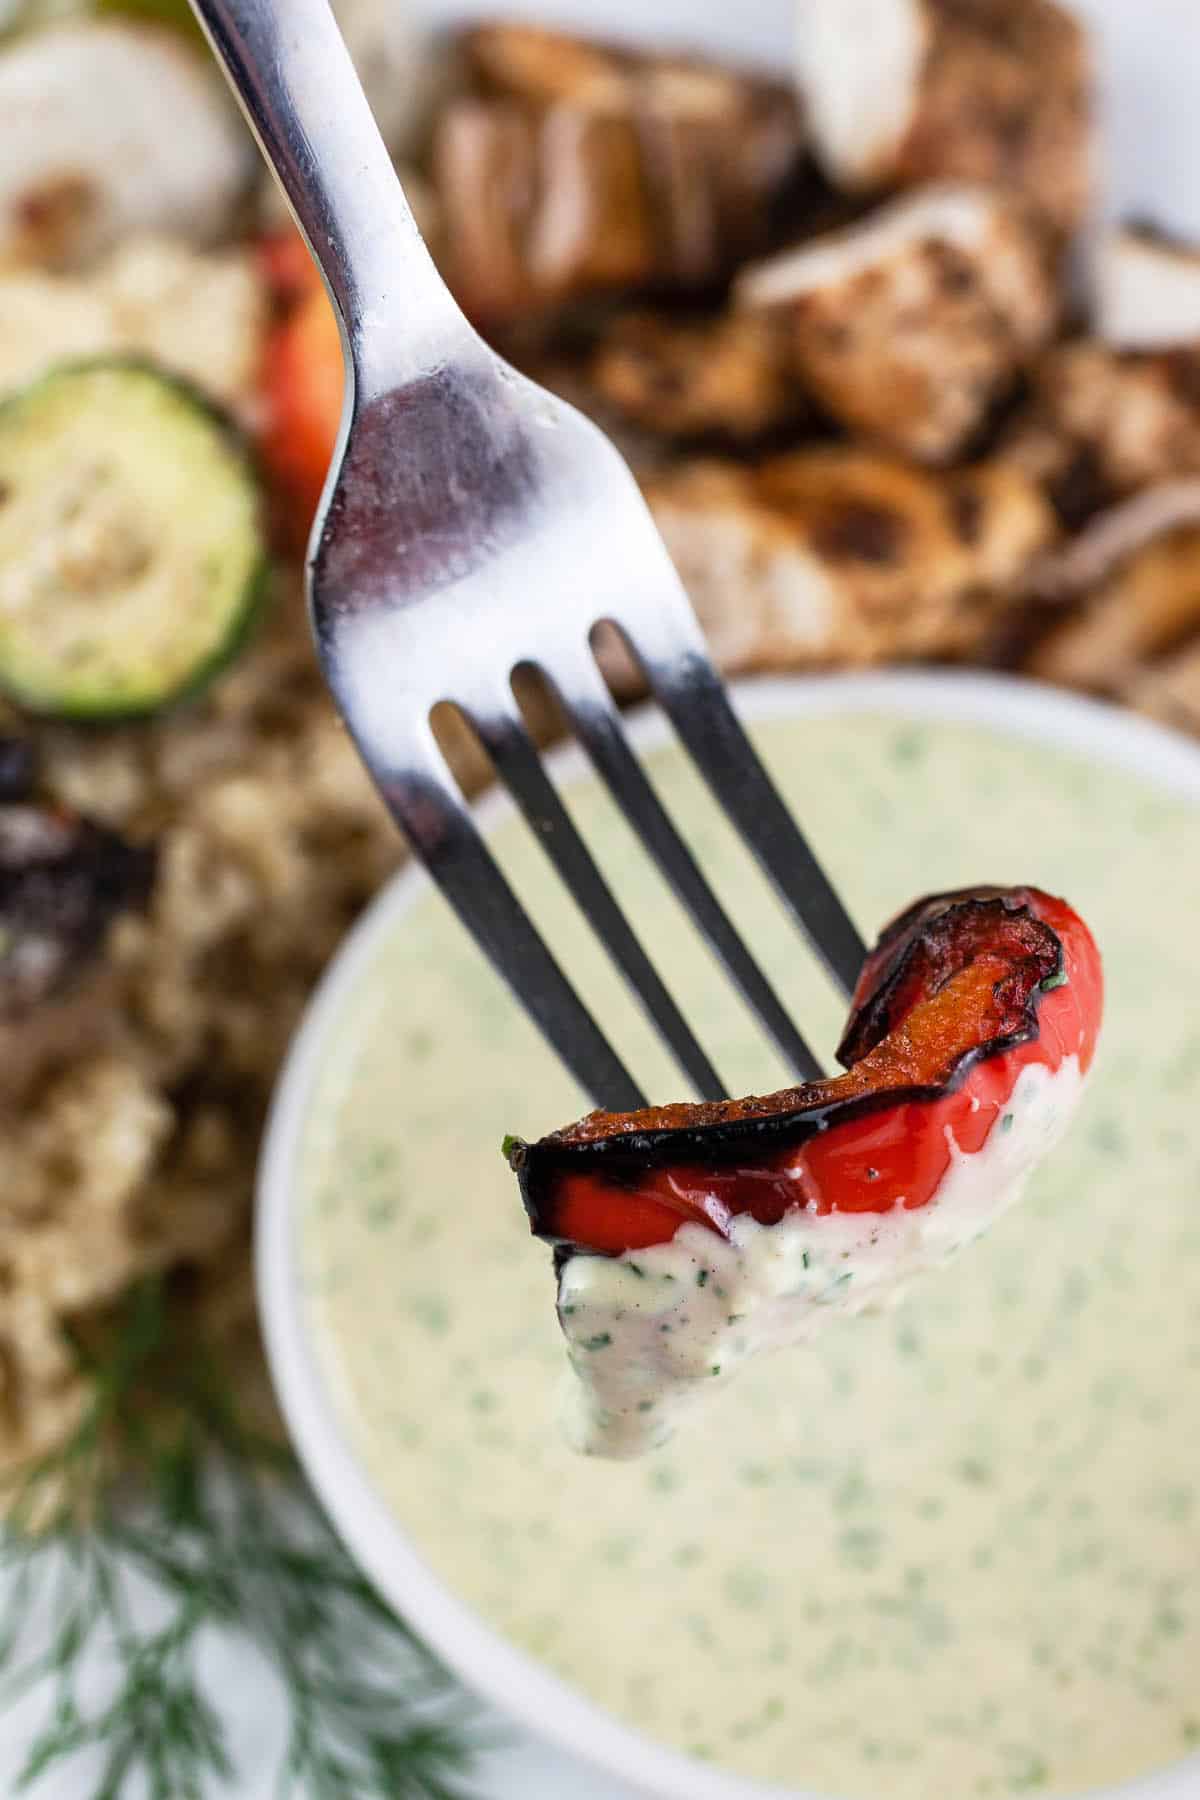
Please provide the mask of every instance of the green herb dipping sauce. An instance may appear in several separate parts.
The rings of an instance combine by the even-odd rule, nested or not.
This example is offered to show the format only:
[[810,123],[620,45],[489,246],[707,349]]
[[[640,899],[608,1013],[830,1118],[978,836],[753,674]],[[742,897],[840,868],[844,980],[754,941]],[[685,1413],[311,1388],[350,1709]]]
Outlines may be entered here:
[[[564,1358],[548,1253],[531,1239],[499,1143],[509,1129],[532,1137],[581,1111],[580,1099],[441,903],[426,893],[393,929],[334,1022],[304,1143],[303,1247],[309,1303],[329,1374],[364,1462],[435,1571],[494,1626],[622,1719],[676,1747],[755,1777],[860,1800],[1060,1795],[1132,1777],[1200,1745],[1200,957],[1200,812],[1134,777],[984,730],[863,715],[762,725],[758,741],[868,936],[918,893],[978,882],[1032,882],[1067,896],[1093,927],[1105,955],[1110,997],[1100,1058],[1071,1137],[1036,1175],[1027,1201],[890,1314],[844,1320],[814,1344],[755,1362],[645,1461],[609,1464],[576,1456],[555,1421]],[[765,1090],[785,1077],[600,794],[583,779],[571,803],[734,1091]],[[841,1022],[839,1007],[679,756],[652,759],[660,786],[795,1011],[827,1051]],[[538,894],[545,930],[659,1100],[682,1093],[518,824],[508,821],[495,841],[525,895]]]

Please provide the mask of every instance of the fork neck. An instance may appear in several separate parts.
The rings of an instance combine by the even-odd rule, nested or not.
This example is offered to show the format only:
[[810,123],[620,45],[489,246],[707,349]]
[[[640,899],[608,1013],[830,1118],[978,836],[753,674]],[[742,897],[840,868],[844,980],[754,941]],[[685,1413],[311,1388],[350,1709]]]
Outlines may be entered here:
[[325,278],[343,326],[344,340],[360,400],[435,365],[448,330],[462,327],[461,316],[424,245],[327,0],[192,0],[192,5]]

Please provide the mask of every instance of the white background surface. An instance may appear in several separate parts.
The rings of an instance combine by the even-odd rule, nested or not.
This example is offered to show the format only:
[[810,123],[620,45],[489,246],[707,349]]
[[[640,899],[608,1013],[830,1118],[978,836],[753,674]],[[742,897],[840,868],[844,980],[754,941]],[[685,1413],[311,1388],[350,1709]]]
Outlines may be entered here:
[[[1096,26],[1105,117],[1104,209],[1112,214],[1149,216],[1170,229],[1200,237],[1200,0],[1076,0],[1076,9]],[[645,33],[647,13],[652,12],[655,36],[770,61],[786,58],[790,38],[791,0],[653,0],[550,0],[523,6],[512,0],[475,0],[469,9],[479,14],[524,12],[596,29]],[[205,1653],[215,1699],[231,1726],[232,1747],[241,1773],[236,1789],[239,1800],[269,1800],[281,1740],[282,1718],[278,1697],[255,1659],[222,1641],[212,1641]],[[632,1792],[513,1731],[513,1746],[481,1763],[477,1792],[486,1800],[630,1800]],[[11,1796],[32,1717],[6,1716],[0,1748],[0,1798]],[[52,1800],[86,1800],[93,1788],[86,1765],[80,1763],[71,1778],[61,1772],[35,1792]],[[429,0],[428,14],[440,21],[463,17],[468,8],[448,0]]]

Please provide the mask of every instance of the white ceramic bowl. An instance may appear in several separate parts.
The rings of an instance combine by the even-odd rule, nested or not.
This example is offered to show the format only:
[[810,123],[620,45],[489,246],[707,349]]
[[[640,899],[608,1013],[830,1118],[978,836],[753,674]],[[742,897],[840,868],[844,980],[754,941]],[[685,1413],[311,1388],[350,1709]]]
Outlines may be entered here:
[[[800,1790],[752,1783],[670,1751],[624,1726],[504,1639],[438,1579],[371,1483],[320,1367],[300,1279],[297,1161],[305,1121],[334,1018],[382,940],[428,885],[422,871],[404,871],[376,901],[331,967],[310,1009],[282,1077],[265,1144],[260,1180],[257,1249],[261,1313],[281,1403],[306,1471],[350,1549],[383,1594],[468,1684],[534,1730],[651,1794],[678,1800],[816,1800]],[[746,684],[738,690],[739,707],[747,718],[813,716],[868,710],[919,719],[934,717],[973,723],[1086,755],[1102,765],[1124,768],[1200,804],[1200,750],[1184,739],[1130,715],[1051,689],[1000,677],[949,673],[890,673],[870,676],[814,677]],[[1200,1791],[1200,1756],[1106,1794],[1107,1800],[1193,1800]],[[634,741],[645,750],[667,736],[657,715],[643,714],[634,725]],[[479,809],[485,829],[512,811],[506,799],[494,795]],[[580,761],[570,749],[556,757],[560,776],[580,772]]]

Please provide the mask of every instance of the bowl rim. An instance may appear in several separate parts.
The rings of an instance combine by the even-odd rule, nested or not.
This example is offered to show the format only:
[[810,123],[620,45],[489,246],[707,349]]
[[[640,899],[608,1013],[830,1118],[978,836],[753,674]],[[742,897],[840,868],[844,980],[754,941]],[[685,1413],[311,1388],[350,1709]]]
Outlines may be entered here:
[[[345,938],[314,992],[281,1071],[264,1136],[257,1183],[255,1251],[257,1293],[267,1355],[282,1411],[304,1471],[352,1556],[388,1601],[463,1682],[535,1735],[663,1800],[822,1800],[810,1790],[759,1782],[687,1757],[623,1723],[504,1637],[435,1573],[372,1482],[320,1354],[302,1290],[295,1170],[310,1096],[322,1067],[328,1030],[383,939],[430,885],[422,868],[409,863],[386,885]],[[899,718],[964,722],[1087,756],[1200,803],[1200,748],[1172,730],[1119,708],[1018,677],[968,671],[918,670],[763,678],[734,685],[734,703],[747,722],[877,711]],[[1200,1754],[1191,1756],[1117,1787],[1092,1790],[1095,1800],[1194,1800],[1200,1778]],[[630,716],[631,740],[641,753],[671,741],[663,715],[647,707]],[[580,748],[570,743],[553,752],[548,763],[557,780],[568,782],[591,774]],[[492,791],[475,805],[475,817],[486,834],[515,810],[506,795]]]

